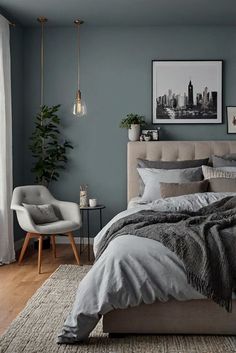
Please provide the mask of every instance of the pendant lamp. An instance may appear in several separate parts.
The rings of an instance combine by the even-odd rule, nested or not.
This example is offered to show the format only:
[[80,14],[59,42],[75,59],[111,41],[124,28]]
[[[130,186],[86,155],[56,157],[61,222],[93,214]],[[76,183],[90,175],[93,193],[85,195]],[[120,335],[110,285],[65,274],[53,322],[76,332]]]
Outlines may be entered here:
[[80,25],[84,23],[85,22],[79,19],[78,19],[74,21],[74,22],[77,28],[77,33],[78,39],[77,43],[78,47],[78,59],[77,78],[77,89],[75,99],[73,106],[73,112],[74,116],[79,118],[81,117],[85,117],[87,113],[87,108],[82,96],[80,88],[80,70],[79,72],[80,64]]

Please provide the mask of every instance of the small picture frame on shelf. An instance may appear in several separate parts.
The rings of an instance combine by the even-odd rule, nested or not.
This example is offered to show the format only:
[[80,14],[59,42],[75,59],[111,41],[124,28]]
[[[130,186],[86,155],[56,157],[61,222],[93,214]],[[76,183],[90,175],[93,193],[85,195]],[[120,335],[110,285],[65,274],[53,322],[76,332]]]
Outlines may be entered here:
[[159,141],[159,139],[160,135],[159,137],[160,128],[159,127],[156,129],[142,130],[140,138],[140,141],[147,141],[145,142],[152,141]]
[[228,106],[226,107],[227,119],[227,133],[230,134],[236,134],[236,106]]

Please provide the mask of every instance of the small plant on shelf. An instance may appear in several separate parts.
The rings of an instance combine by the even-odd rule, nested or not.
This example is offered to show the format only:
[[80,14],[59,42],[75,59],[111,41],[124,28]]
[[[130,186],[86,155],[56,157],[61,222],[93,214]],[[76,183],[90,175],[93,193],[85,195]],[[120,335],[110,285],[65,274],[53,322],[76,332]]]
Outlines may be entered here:
[[143,126],[145,125],[145,121],[144,116],[138,115],[139,114],[129,113],[131,114],[127,114],[126,117],[121,120],[120,127],[128,129],[128,134],[130,142],[131,141],[135,141],[139,140],[140,135],[141,125]]
[[130,129],[131,127],[131,125],[145,125],[145,123],[144,116],[142,116],[137,114],[129,113],[131,114],[127,114],[126,117],[121,120],[120,127],[123,128]]

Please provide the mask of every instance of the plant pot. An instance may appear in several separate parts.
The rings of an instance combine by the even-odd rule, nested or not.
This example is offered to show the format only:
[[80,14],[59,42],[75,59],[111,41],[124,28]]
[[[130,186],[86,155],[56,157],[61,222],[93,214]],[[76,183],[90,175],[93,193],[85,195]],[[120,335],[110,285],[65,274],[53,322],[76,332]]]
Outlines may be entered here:
[[128,136],[130,141],[138,141],[140,136],[140,125],[138,124],[132,124],[130,128],[128,130]]

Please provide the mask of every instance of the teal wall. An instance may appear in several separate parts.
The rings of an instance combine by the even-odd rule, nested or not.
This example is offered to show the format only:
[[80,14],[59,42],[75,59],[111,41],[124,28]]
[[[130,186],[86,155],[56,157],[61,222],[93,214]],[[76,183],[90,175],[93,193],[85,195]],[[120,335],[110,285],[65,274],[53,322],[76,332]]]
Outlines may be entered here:
[[[151,59],[224,59],[224,114],[226,105],[236,105],[236,34],[236,27],[129,27],[125,28],[107,27],[95,27],[83,25],[81,29],[81,88],[87,103],[88,115],[86,119],[76,120],[71,113],[73,100],[76,89],[76,32],[74,27],[47,27],[45,35],[45,103],[49,105],[61,103],[61,116],[65,134],[74,144],[75,148],[70,154],[70,163],[58,182],[53,185],[53,191],[57,197],[75,201],[79,199],[79,184],[88,183],[91,198],[95,197],[107,206],[106,221],[126,206],[126,153],[127,131],[118,128],[120,120],[126,113],[135,112],[145,115],[151,122]],[[33,118],[39,107],[39,81],[40,77],[39,62],[39,49],[40,31],[34,28],[24,28],[24,129],[25,133],[23,158],[24,172],[23,179],[25,184],[32,182],[30,154],[28,148],[28,139],[32,131]],[[161,138],[167,140],[190,140],[233,139],[235,135],[227,135],[225,123],[221,125],[168,125],[162,127]]]

